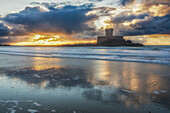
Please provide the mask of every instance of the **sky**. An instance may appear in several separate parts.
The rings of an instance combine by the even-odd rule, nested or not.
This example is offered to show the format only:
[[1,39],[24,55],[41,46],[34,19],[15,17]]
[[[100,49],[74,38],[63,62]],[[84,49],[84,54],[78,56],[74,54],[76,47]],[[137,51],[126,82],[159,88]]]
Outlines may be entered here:
[[135,42],[142,43],[146,45],[170,45],[170,0],[14,0],[0,0],[0,44],[21,45],[56,45],[84,43],[96,43],[97,36],[104,35],[106,28],[114,28],[114,35],[120,35]]

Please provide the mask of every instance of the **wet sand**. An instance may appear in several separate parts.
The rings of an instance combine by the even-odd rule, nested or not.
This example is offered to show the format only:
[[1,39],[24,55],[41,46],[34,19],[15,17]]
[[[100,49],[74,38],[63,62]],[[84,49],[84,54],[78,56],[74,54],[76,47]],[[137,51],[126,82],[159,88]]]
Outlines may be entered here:
[[153,64],[147,63],[123,62],[98,60],[69,59],[65,58],[60,59],[56,58],[25,57],[24,56],[0,55],[0,113],[48,113],[52,112],[61,113],[150,113],[170,113],[170,65]]

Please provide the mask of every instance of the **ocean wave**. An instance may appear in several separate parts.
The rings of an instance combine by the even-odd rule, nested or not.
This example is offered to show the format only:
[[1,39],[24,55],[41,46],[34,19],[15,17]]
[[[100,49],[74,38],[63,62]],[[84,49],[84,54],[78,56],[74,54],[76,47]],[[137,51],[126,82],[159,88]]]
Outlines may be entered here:
[[101,60],[118,61],[137,62],[153,63],[166,64],[170,65],[170,47],[159,47],[159,46],[155,48],[162,48],[160,49],[153,49],[156,47],[70,47],[72,48],[68,47],[4,47],[0,48],[0,54],[9,55],[28,56],[35,57],[39,57],[58,58],[75,58],[84,59]]

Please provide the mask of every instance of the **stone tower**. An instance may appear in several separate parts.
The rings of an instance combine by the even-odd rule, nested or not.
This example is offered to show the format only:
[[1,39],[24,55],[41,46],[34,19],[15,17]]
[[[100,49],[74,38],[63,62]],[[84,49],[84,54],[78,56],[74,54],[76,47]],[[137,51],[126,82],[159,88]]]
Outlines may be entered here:
[[[110,28],[109,29],[105,29],[106,35],[107,36],[98,36],[97,44],[102,46],[102,45],[106,43],[110,43],[111,42],[115,44],[116,43],[121,43],[125,41],[123,38],[123,36],[113,36],[113,30],[115,29]],[[108,44],[106,44],[106,45],[107,45]]]
[[111,29],[105,29],[106,33],[106,37],[112,37],[113,35],[113,29],[109,28]]
[[129,40],[126,40],[122,37],[124,36],[113,36],[113,29],[109,28],[111,29],[105,29],[106,33],[106,36],[98,36],[97,43],[98,46],[144,46],[141,44],[137,43],[133,43]]

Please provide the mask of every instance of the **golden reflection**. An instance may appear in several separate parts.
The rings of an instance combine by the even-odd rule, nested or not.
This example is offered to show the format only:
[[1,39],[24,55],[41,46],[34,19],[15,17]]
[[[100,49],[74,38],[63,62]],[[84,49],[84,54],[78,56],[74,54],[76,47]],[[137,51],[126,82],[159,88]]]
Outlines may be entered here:
[[[103,61],[97,60],[99,61],[95,61],[99,64],[94,66],[96,67],[93,67],[94,72],[94,76],[93,77],[89,77],[88,80],[90,82],[94,85],[103,85],[107,86],[112,85],[119,86],[119,76],[116,72],[114,75],[115,76],[112,76],[113,74],[111,70],[112,70],[108,63],[110,62],[106,61]],[[103,83],[105,84],[102,84]]]
[[49,81],[45,80],[35,86],[38,88],[39,88],[43,89],[47,87],[49,83]]
[[[126,72],[125,77],[126,75],[126,80],[130,81],[129,82],[129,89],[133,91],[138,91],[140,88],[140,80],[139,79],[136,71],[138,70],[135,65],[127,65],[129,64],[125,65],[127,67],[123,70],[124,72],[125,74]],[[133,70],[129,70],[126,68],[129,68]]]
[[[103,61],[97,60],[99,61],[95,61],[96,63],[92,69],[92,70],[94,74],[89,76],[88,77],[88,81],[94,85],[95,86],[99,85],[102,86],[107,86],[114,85],[114,87],[119,88],[127,89],[127,90],[140,92],[144,93],[143,92],[147,93],[148,92],[153,92],[157,90],[161,90],[161,87],[165,87],[162,79],[158,76],[154,75],[153,73],[145,72],[147,70],[149,71],[148,69],[152,68],[148,64],[143,70],[139,64],[135,63],[123,62],[125,63],[115,64],[118,66],[114,66],[112,63],[112,62],[107,61]],[[153,69],[157,69],[157,68],[154,68],[154,66]],[[159,67],[158,68],[159,69],[160,69]],[[144,70],[145,68],[146,70]]]
[[[151,101],[149,97],[148,98],[148,94],[149,92],[151,96],[156,91],[167,90],[168,88],[165,84],[165,80],[161,77],[153,73],[157,72],[162,71],[162,66],[157,65],[153,64],[142,64],[136,63],[122,62],[124,63],[118,62],[102,61],[98,60],[97,62],[96,60],[92,68],[92,73],[95,73],[88,76],[88,82],[92,83],[95,86],[101,86],[105,87],[112,86],[118,90],[125,92],[116,95],[120,95],[116,98],[127,106],[131,106],[132,105],[136,107],[138,107]],[[152,70],[151,72],[149,71]]]
[[[53,63],[55,59],[55,62],[58,61],[56,62],[60,62],[60,59],[46,58],[36,57],[32,57],[33,61],[32,67],[34,67],[32,69],[36,71],[47,70],[45,69],[56,68],[60,68],[61,66],[55,64],[55,63],[53,65],[52,61]],[[27,85],[31,85],[33,87],[41,88],[42,89],[46,88],[49,84],[49,80],[41,80],[40,78],[36,78],[40,80],[37,81],[39,82],[27,83]],[[42,49],[40,48],[35,48],[38,49]]]
[[[152,73],[147,79],[146,83],[147,83],[148,86],[147,89],[148,92],[153,92],[157,90],[161,90],[161,89],[160,86],[161,88],[161,83],[163,83],[162,79],[159,79],[161,78],[156,75],[152,75]],[[166,88],[166,86],[163,87]]]
[[38,88],[42,89],[47,88],[48,84],[49,86],[49,81],[48,80],[45,80],[41,81],[37,83],[31,83],[27,82],[26,85],[29,86]]
[[3,78],[4,76],[5,75],[0,73],[0,78]]
[[19,80],[19,78],[15,77],[14,76],[13,80],[16,84]]
[[[53,62],[54,59],[52,58],[45,58],[37,57],[33,57],[33,70],[34,70],[38,71],[52,68],[56,67],[54,68],[58,68],[61,66],[57,65],[50,63]],[[55,61],[60,62],[60,59],[57,59],[56,57]],[[40,48],[35,48],[38,49],[42,49]]]
[[139,79],[135,78],[133,79],[131,79],[130,82],[130,89],[136,91],[139,89],[139,84],[138,86],[139,82]]

